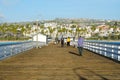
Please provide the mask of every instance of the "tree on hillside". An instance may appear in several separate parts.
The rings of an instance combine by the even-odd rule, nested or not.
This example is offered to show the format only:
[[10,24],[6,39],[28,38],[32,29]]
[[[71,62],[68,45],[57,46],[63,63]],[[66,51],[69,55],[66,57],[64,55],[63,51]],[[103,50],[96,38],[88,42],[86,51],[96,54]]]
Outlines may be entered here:
[[64,34],[68,33],[67,32],[67,29],[66,28],[62,28],[63,35]]
[[76,25],[71,25],[73,26],[69,26],[72,28],[76,28]]
[[52,34],[55,30],[55,28],[51,28],[49,25],[48,29],[50,33],[50,37],[52,37]]
[[75,32],[76,36],[78,36],[80,35],[80,31],[81,31],[79,27],[76,28],[76,34]]
[[93,33],[95,31],[96,27],[95,25],[92,25],[91,29]]

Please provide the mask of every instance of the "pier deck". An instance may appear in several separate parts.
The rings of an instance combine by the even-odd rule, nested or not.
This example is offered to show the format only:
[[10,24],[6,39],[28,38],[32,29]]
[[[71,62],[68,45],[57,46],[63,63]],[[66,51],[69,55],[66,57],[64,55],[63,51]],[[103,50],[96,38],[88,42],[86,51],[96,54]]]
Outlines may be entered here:
[[109,59],[93,53],[87,50],[84,50],[84,52],[83,56],[80,56],[79,57],[77,48],[70,47],[66,47],[66,46],[61,48],[60,45],[48,44],[50,45],[37,49],[35,49],[35,48],[17,55],[11,57],[4,60],[0,61],[0,80],[120,80],[120,64]]

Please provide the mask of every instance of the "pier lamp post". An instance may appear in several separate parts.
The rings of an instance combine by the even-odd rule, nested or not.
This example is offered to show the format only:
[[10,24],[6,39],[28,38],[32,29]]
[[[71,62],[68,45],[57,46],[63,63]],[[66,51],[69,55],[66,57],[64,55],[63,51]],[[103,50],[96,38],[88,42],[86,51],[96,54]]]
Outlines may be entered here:
[[38,19],[36,22],[36,35],[37,33],[36,38],[36,48],[38,48],[38,25],[39,27],[38,23]]

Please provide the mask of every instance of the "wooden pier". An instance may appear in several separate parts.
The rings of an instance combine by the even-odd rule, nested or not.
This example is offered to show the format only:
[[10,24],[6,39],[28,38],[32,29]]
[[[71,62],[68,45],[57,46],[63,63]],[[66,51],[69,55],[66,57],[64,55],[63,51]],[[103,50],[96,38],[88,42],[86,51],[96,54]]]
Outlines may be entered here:
[[22,53],[0,61],[0,80],[120,80],[120,63],[118,63],[114,61],[96,54],[86,50],[83,51],[83,56],[79,56],[77,48],[73,48],[72,46],[68,47],[67,46],[63,47],[62,48],[59,44],[55,45],[51,43],[47,46],[45,46],[41,48],[36,49],[36,48],[30,50]]

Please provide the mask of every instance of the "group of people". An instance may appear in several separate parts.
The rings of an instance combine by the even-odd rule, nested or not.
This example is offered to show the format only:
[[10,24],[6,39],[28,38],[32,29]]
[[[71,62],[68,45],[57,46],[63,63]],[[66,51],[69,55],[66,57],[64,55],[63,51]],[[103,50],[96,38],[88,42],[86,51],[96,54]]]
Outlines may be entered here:
[[[82,56],[83,50],[83,46],[84,38],[80,36],[79,36],[78,40],[77,44],[78,42],[78,48],[77,46],[79,54],[81,56]],[[58,38],[55,38],[55,42],[57,43],[61,43],[61,47],[64,47],[64,39],[62,35],[61,40],[58,40]],[[66,42],[67,42],[67,46],[70,46],[70,37],[67,37]]]
[[[64,43],[64,38],[62,36],[61,39],[58,39],[56,36],[55,40],[55,44],[60,43],[61,43],[61,47],[64,47],[65,41]],[[67,46],[70,46],[70,37],[67,37],[66,43],[67,41],[66,45],[67,43]]]
[[[64,47],[64,38],[62,36],[61,41],[61,47]],[[67,40],[67,46],[70,46],[70,37],[68,37]]]

